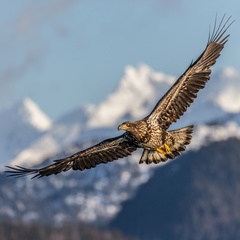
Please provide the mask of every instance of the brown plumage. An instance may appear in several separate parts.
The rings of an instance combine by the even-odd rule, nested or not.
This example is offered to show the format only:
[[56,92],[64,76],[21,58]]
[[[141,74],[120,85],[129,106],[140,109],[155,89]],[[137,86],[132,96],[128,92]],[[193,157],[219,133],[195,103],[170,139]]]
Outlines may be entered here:
[[224,16],[217,28],[216,19],[213,31],[209,38],[206,48],[197,60],[191,64],[181,77],[180,77],[170,89],[158,102],[150,114],[141,120],[134,122],[125,122],[119,125],[118,129],[127,131],[118,137],[108,139],[94,146],[76,153],[69,157],[59,160],[55,160],[53,164],[42,168],[31,169],[18,166],[14,167],[7,166],[10,170],[5,171],[11,176],[22,176],[26,174],[34,174],[34,177],[41,177],[59,173],[70,169],[77,170],[82,170],[92,168],[99,164],[110,162],[128,156],[139,147],[144,149],[140,162],[152,163],[158,163],[168,159],[172,159],[181,154],[185,149],[187,144],[189,144],[192,138],[193,126],[189,126],[175,130],[167,131],[170,125],[178,120],[184,113],[197,96],[198,91],[205,87],[206,82],[210,79],[210,67],[214,65],[230,35],[225,35],[226,31],[233,22],[229,23],[230,17],[224,22],[225,16]]

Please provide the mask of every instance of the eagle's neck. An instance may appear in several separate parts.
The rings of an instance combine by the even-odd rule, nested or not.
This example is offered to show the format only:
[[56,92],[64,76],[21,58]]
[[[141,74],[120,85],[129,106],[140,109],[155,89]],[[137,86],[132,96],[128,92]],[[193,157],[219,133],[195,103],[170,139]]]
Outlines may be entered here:
[[142,120],[141,120],[134,122],[134,128],[130,129],[131,134],[135,137],[138,142],[145,142],[149,141],[150,136],[149,131],[150,130],[146,121]]

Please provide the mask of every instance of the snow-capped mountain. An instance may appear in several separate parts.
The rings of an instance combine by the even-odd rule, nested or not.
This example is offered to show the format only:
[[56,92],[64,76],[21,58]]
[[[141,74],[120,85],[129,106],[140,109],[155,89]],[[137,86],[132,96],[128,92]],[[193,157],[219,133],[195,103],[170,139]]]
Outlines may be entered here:
[[[76,143],[90,139],[97,139],[101,140],[108,137],[112,137],[118,134],[116,130],[119,123],[131,119],[135,120],[139,119],[147,115],[158,101],[170,87],[176,79],[172,76],[157,72],[145,65],[142,65],[136,68],[130,66],[125,69],[125,73],[118,86],[114,92],[105,98],[106,99],[98,105],[89,105],[83,106],[78,109],[67,114],[57,121],[52,128],[43,134],[30,145],[26,148],[23,148],[12,160],[12,164],[25,165],[31,166],[35,164],[39,163],[47,157],[56,154],[60,151]],[[213,75],[211,79],[207,84],[206,88],[199,92],[199,96],[188,110],[186,114],[175,124],[172,127],[176,128],[191,124],[201,124],[219,121],[224,118],[229,114],[237,115],[240,105],[240,101],[232,101],[233,96],[238,96],[238,91],[240,87],[238,80],[240,77],[240,73],[232,68],[226,68]]]
[[116,90],[111,94],[102,102],[98,106],[93,106],[90,110],[90,115],[88,123],[88,127],[98,127],[115,126],[124,120],[129,119],[136,119],[140,118],[149,113],[150,107],[151,109],[159,98],[159,96],[163,96],[166,91],[168,90],[169,86],[173,84],[175,78],[166,74],[160,73],[154,71],[146,65],[142,65],[136,68],[130,66],[126,67],[124,76],[121,80]]
[[38,138],[45,132],[51,128],[52,122],[39,108],[31,99],[26,98],[11,108],[4,111],[0,113],[0,148],[1,164],[8,164],[14,156],[27,147],[34,141]]
[[[41,164],[48,164],[45,159],[53,159],[67,156],[107,138],[122,134],[117,132],[117,125],[126,120],[134,120],[139,119],[147,115],[158,101],[174,82],[176,78],[165,74],[156,72],[144,64],[136,68],[127,66],[124,75],[115,91],[98,105],[86,105],[64,116],[56,122],[52,123],[36,106],[29,98],[22,102],[26,110],[22,110],[21,104],[8,112],[1,113],[2,128],[4,133],[1,137],[2,145],[6,155],[6,161],[0,163],[22,165],[31,167]],[[122,201],[132,196],[139,185],[148,180],[152,171],[152,166],[141,165],[137,164],[142,151],[138,151],[130,157],[104,165],[100,165],[95,169],[77,173],[70,171],[64,174],[35,181],[31,181],[27,178],[4,181],[0,193],[0,216],[19,217],[25,220],[34,219],[42,219],[59,222],[69,220],[80,220],[88,222],[106,222],[118,212]],[[211,80],[183,117],[176,123],[171,128],[182,127],[189,124],[196,124],[192,143],[188,146],[188,150],[194,150],[213,141],[220,141],[232,137],[240,138],[240,101],[232,101],[234,95],[237,100],[240,87],[238,81],[240,73],[233,68],[226,68],[212,75]],[[43,202],[47,203],[48,208],[38,211],[37,206]],[[16,183],[14,190],[9,190],[8,184],[12,184]],[[19,138],[20,144],[10,140]],[[34,110],[38,109],[37,114],[30,115]],[[10,202],[17,199],[18,203],[14,204]],[[13,120],[4,120],[9,118]]]

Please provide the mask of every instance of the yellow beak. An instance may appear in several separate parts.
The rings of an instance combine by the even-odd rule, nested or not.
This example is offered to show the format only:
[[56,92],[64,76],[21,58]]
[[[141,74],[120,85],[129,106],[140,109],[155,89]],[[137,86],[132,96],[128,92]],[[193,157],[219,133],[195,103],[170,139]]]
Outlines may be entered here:
[[128,127],[124,124],[121,124],[118,126],[118,130],[126,130],[127,128]]

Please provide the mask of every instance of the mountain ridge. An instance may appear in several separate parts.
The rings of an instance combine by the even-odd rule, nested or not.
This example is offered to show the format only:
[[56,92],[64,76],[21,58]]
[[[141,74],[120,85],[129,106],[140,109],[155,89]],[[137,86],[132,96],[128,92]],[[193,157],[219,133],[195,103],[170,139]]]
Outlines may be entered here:
[[238,212],[240,208],[239,201],[240,192],[238,185],[240,178],[239,172],[240,166],[239,155],[240,157],[239,148],[240,140],[231,138],[223,141],[212,143],[196,151],[191,151],[161,168],[157,168],[149,181],[139,187],[134,197],[123,202],[121,210],[110,223],[110,228],[117,229],[128,235],[136,237],[142,240],[158,240],[162,239],[181,240],[190,240],[192,239],[205,240],[209,239],[216,240],[239,239],[240,235],[239,227],[240,219]]

